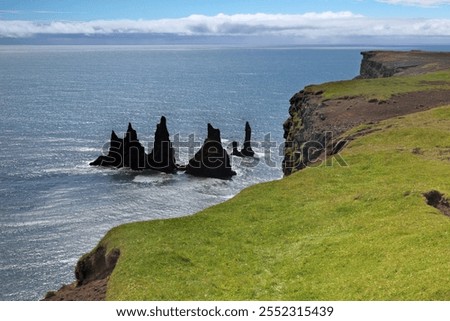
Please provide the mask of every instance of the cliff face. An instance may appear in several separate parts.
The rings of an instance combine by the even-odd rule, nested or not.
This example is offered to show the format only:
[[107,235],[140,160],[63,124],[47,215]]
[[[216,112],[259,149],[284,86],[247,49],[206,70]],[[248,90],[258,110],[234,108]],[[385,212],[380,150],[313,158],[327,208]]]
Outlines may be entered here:
[[291,172],[302,169],[319,156],[319,153],[324,149],[330,134],[326,130],[322,125],[322,121],[325,120],[325,116],[320,112],[325,105],[321,97],[321,92],[314,93],[305,89],[294,95],[290,100],[289,117],[284,124],[285,156],[283,163],[283,173],[288,176]]
[[337,100],[323,100],[322,91],[314,91],[311,87],[307,87],[293,96],[290,100],[289,117],[283,125],[285,142],[284,159],[282,164],[284,175],[288,175],[313,164],[321,162],[336,154],[345,146],[346,140],[340,139],[339,135],[358,124],[366,121],[365,114],[359,115],[354,113],[351,109],[362,111],[364,109],[357,105],[363,105],[359,99],[347,97]]
[[[396,66],[391,64],[387,64],[384,62],[375,58],[378,56],[376,52],[361,52],[363,57],[360,68],[360,74],[357,78],[367,79],[374,78],[379,78],[390,77],[394,75],[399,72],[403,68],[400,66]],[[404,68],[408,68],[405,65]]]
[[359,78],[367,79],[374,78],[380,78],[403,75],[411,75],[446,69],[450,68],[450,57],[449,53],[443,52],[404,51],[368,51],[361,53],[363,57],[361,65]]
[[[320,86],[309,86],[295,94],[290,100],[289,117],[284,124],[284,132],[285,144],[283,166],[284,175],[288,175],[336,154],[345,146],[345,141],[337,139],[344,132],[356,126],[435,107],[450,102],[450,91],[437,88],[429,91],[424,95],[420,88],[407,94],[395,95],[387,100],[370,99],[360,96],[346,96],[344,91],[341,98],[324,99]],[[439,70],[450,69],[450,53],[434,53],[415,51],[406,52],[378,51],[362,52],[363,58],[361,64],[359,79],[380,78],[405,75],[415,75]],[[358,80],[354,80],[356,87]],[[346,140],[353,138],[346,136]]]
[[106,296],[106,291],[108,279],[115,267],[120,255],[120,249],[114,249],[107,253],[107,249],[103,246],[99,246],[92,252],[82,257],[78,262],[75,271],[76,280],[73,284],[67,285],[63,285],[57,292],[49,291],[43,301],[96,301],[105,300]]

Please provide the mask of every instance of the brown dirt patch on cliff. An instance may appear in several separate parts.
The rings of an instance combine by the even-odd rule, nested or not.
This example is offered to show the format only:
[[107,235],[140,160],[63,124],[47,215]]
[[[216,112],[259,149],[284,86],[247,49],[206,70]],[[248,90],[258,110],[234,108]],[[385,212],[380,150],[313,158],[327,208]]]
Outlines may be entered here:
[[428,192],[423,194],[425,196],[427,204],[439,210],[443,214],[447,216],[450,216],[450,205],[448,200],[443,194],[438,191],[434,190]]
[[372,123],[391,118],[427,110],[436,107],[446,105],[450,103],[450,91],[446,90],[432,90],[434,91],[414,92],[398,95],[394,95],[391,99],[384,101],[374,100],[368,100],[362,97],[350,97],[341,99],[329,100],[323,103],[323,108],[318,109],[315,116],[318,118],[314,121],[317,128],[327,131],[333,131],[335,135],[339,135],[352,128],[361,124]]
[[108,279],[106,278],[104,279],[92,281],[86,284],[79,286],[75,282],[69,285],[65,285],[61,287],[58,291],[54,292],[49,292],[43,300],[44,301],[104,301],[106,298],[106,292]]

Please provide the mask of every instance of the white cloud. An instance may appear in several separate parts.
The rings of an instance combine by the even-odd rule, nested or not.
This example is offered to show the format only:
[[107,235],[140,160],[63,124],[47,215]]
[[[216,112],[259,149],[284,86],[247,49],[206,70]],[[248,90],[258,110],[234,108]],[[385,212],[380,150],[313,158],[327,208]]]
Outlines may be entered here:
[[188,17],[177,19],[145,20],[115,20],[75,21],[36,22],[28,21],[0,21],[0,37],[19,38],[30,37],[41,34],[58,34],[69,35],[73,34],[94,35],[139,34],[165,34],[211,36],[285,36],[319,40],[333,40],[369,37],[450,37],[450,19],[374,19],[348,12],[326,12],[318,13],[313,12],[297,15],[271,14],[244,14],[230,15],[220,14],[215,16],[193,15]]
[[18,14],[19,12],[20,11],[14,10],[0,10],[0,14]]
[[450,4],[450,0],[378,0],[378,2],[389,3],[389,4],[400,5],[408,5],[415,6],[430,7],[442,5],[446,5]]

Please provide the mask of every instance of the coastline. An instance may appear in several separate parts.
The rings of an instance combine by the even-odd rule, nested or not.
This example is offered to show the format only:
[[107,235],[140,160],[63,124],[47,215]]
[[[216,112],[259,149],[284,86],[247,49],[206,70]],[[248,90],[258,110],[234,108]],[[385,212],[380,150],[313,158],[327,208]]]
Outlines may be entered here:
[[[344,81],[329,84],[337,88],[326,88],[328,84],[308,86],[290,98],[289,117],[283,125],[286,144],[283,165],[283,174],[288,175],[307,166],[323,153],[334,149],[334,140],[352,128],[367,123],[372,123],[387,119],[430,109],[444,104],[450,101],[450,94],[447,88],[440,88],[439,82],[431,83],[424,79],[421,84],[417,84],[412,91],[408,89],[403,92],[392,95],[375,92],[369,92],[364,96],[352,94],[350,88],[359,86],[353,81]],[[420,75],[450,69],[450,53],[417,51],[369,51],[361,53],[362,58],[359,75],[354,80],[363,82],[370,79],[378,79],[382,82],[384,78]],[[309,142],[313,142],[322,147],[313,155],[307,153],[307,146],[302,147]],[[334,96],[327,96],[328,92],[335,92]]]
[[[304,142],[310,140],[322,142],[326,149],[324,132],[332,130],[335,137],[340,137],[345,132],[362,124],[378,122],[382,120],[426,110],[440,106],[450,101],[450,95],[448,90],[435,89],[429,90],[426,96],[416,91],[396,95],[384,100],[377,99],[373,100],[358,96],[354,97],[348,96],[328,99],[320,88],[313,86],[309,86],[292,97],[289,111],[290,117],[284,125],[286,142],[296,142],[296,145],[286,145],[286,155],[285,168],[303,169],[299,164],[299,159],[292,156],[302,154],[301,147]],[[79,277],[79,272],[77,276],[77,281],[70,285],[63,286],[59,291],[49,293],[44,300],[105,300],[108,282],[111,274],[114,270],[115,264],[108,264],[112,253],[117,250],[104,248],[100,252],[101,246],[94,251],[80,259],[77,265],[77,271],[81,265],[89,265],[89,272],[94,276],[84,279]],[[367,70],[360,75],[372,73],[366,69],[374,68],[381,77],[388,75],[394,77],[403,75],[408,68],[402,68],[400,72],[395,72],[391,75],[392,69],[387,68],[382,64],[364,64],[364,59],[361,67]],[[436,65],[430,66],[430,62],[426,60],[427,69],[414,64],[415,71],[411,74],[417,75],[421,72],[427,73],[435,71]],[[380,108],[378,113],[370,113],[374,106]],[[378,55],[366,55],[367,59],[372,59]],[[288,172],[285,169],[285,174],[289,175],[296,170]],[[389,106],[395,107],[387,112]],[[447,69],[440,66],[438,70]],[[115,261],[120,260],[119,254]],[[322,156],[323,151],[316,156]],[[101,253],[98,255],[92,255],[92,253]],[[404,59],[403,52],[400,56]]]

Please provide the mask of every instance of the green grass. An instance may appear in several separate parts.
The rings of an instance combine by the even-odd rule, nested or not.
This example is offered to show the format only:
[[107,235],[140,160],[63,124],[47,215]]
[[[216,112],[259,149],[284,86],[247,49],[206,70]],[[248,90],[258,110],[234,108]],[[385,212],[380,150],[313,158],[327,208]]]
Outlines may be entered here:
[[324,99],[337,99],[346,96],[350,97],[357,96],[363,96],[368,99],[388,100],[392,95],[418,91],[424,91],[436,89],[443,90],[450,90],[450,70],[445,70],[436,72],[418,75],[372,79],[360,79],[357,83],[353,80],[333,82],[317,85],[307,87],[307,90],[313,92],[324,91],[323,95]]
[[121,256],[108,284],[107,299],[112,300],[450,300],[450,219],[426,204],[422,194],[434,188],[450,196],[450,161],[444,156],[450,152],[450,106],[389,120],[373,126],[384,129],[354,140],[341,154],[349,166],[320,166],[303,170],[281,180],[257,185],[246,189],[233,199],[188,217],[128,224],[112,229],[100,243],[110,248],[120,248]]

